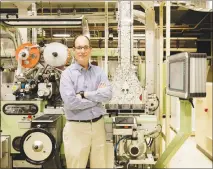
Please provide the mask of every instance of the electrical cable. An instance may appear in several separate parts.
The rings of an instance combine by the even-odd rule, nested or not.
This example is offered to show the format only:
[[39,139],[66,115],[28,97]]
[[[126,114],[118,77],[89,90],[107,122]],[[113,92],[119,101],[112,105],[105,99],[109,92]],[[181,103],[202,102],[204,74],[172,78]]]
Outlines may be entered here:
[[158,127],[159,125],[161,129],[159,133],[158,131],[159,134],[155,137],[151,137],[154,139],[158,137],[159,137],[160,134],[162,130],[162,125],[161,124],[157,124]]
[[116,144],[114,148],[115,161],[116,159],[117,161],[117,153],[116,155],[117,151],[117,148],[121,140],[126,139],[130,136],[124,136],[120,138]]

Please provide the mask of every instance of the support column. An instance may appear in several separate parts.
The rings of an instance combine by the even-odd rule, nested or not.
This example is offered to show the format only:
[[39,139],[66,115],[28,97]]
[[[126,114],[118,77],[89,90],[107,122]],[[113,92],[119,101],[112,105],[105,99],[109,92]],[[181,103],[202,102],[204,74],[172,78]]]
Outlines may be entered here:
[[[32,28],[32,44],[37,44],[37,28]],[[37,16],[36,4],[34,3],[32,3],[32,16]]]
[[155,82],[155,76],[156,72],[155,69],[156,57],[155,53],[156,48],[155,43],[155,15],[154,6],[154,2],[146,2],[146,6],[147,5],[145,9],[146,16],[145,33],[145,39],[146,39],[145,43],[146,63],[146,81],[147,93],[149,94],[156,93]]
[[167,147],[166,149],[160,157],[154,167],[155,168],[169,168],[167,167],[170,161],[175,154],[188,138],[191,134],[191,103],[187,100],[181,100],[180,103],[180,130],[175,137],[170,143]]
[[109,33],[108,28],[109,30],[108,23],[108,2],[105,2],[105,56],[104,69],[107,76],[108,76],[108,40],[109,34],[108,36]]
[[[170,1],[166,1],[166,61],[170,55],[170,29],[171,15],[170,17],[171,13],[171,3]],[[166,95],[166,148],[169,145],[170,141],[170,122],[171,106],[171,99],[169,95]],[[167,74],[169,70],[166,67],[166,72]],[[166,76],[165,78],[167,78]]]
[[102,67],[103,68],[102,56],[98,56],[97,59],[98,66]]
[[[159,112],[160,110],[159,114],[158,119],[161,125],[162,125],[162,121],[163,109],[164,111],[163,106],[163,97],[164,93],[163,78],[163,63],[164,49],[164,45],[163,28],[163,10],[165,3],[166,2],[162,2],[160,3],[159,18],[160,22],[159,29],[159,61],[160,59],[159,64],[159,70],[160,68],[159,73],[160,71],[159,76],[159,86],[160,90],[159,93],[160,97],[159,99],[161,100],[159,110],[160,108]],[[157,139],[159,140],[159,155],[161,155],[163,151],[162,148],[162,139],[164,138]]]
[[[27,7],[28,8],[30,6],[31,2],[15,2],[14,4],[17,6],[18,10],[18,16],[24,16],[28,15]],[[24,43],[28,42],[27,33],[27,28],[18,28],[20,32],[22,41],[22,43]]]

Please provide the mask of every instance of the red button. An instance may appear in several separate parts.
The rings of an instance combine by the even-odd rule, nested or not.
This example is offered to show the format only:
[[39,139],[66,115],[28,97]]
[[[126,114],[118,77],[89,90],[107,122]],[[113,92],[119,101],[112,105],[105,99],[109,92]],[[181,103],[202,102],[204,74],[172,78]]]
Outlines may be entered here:
[[208,108],[205,108],[204,111],[207,112],[208,112]]
[[33,117],[30,115],[28,115],[28,118],[31,119]]
[[139,98],[142,102],[142,93],[139,97]]

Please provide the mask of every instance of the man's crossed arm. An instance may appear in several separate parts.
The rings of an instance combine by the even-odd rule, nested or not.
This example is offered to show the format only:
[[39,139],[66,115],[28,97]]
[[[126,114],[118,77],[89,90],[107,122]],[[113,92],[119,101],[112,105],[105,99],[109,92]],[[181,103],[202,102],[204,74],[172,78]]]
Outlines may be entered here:
[[101,81],[97,89],[98,90],[90,91],[83,92],[85,91],[83,91],[79,93],[75,93],[73,84],[70,78],[62,74],[61,76],[60,85],[60,93],[65,105],[66,109],[73,110],[82,110],[96,106],[98,104],[100,104],[100,102],[105,102],[109,101],[112,97],[112,88],[110,84],[106,75],[102,71],[101,77]]

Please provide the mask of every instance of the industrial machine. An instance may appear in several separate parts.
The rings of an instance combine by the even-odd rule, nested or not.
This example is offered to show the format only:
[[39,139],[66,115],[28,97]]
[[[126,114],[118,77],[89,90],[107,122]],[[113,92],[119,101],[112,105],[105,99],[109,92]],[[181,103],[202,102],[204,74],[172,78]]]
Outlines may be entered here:
[[[12,95],[5,97],[5,101],[1,101],[1,123],[2,135],[9,135],[11,142],[9,143],[12,166],[10,167],[17,168],[61,168],[59,153],[62,142],[63,117],[61,107],[62,105],[59,92],[59,79],[61,71],[57,66],[64,66],[66,63],[69,56],[67,47],[62,44],[57,44],[55,43],[46,45],[45,49],[43,49],[41,54],[41,46],[38,46],[27,43],[17,48],[16,53],[16,57],[18,64],[17,70],[14,74],[13,72],[14,78],[11,89],[12,91]],[[52,51],[50,50],[55,48],[55,44],[58,46],[56,50]],[[48,113],[48,109],[52,109],[56,110]],[[42,62],[40,56],[45,60]],[[46,56],[49,59],[46,63]],[[47,56],[50,52],[51,56]]]
[[133,42],[132,38],[133,34],[131,20],[133,15],[132,8],[133,2],[127,1],[125,2],[119,2],[118,13],[119,19],[118,23],[119,29],[118,33],[119,41],[120,63],[117,68],[112,82],[113,90],[113,97],[108,104],[105,105],[106,111],[108,115],[105,117],[106,123],[106,131],[108,143],[113,145],[114,149],[114,159],[109,163],[114,164],[108,167],[110,168],[152,168],[156,162],[157,156],[155,141],[155,139],[160,135],[162,128],[157,119],[156,111],[159,106],[159,100],[157,96],[154,92],[150,93],[146,86],[141,86],[139,81],[135,73],[132,57],[132,49],[131,45]]
[[[63,105],[59,91],[60,74],[71,61],[71,53],[66,45],[58,42],[46,43],[43,40],[38,43],[29,43],[29,42],[17,45],[13,49],[13,53],[10,57],[17,63],[13,65],[13,69],[8,69],[7,63],[5,63],[1,73],[1,83],[4,90],[1,94],[1,136],[5,137],[4,144],[7,150],[8,158],[4,157],[5,161],[0,167],[7,168],[62,168],[64,161],[63,152],[61,155],[60,153],[62,145],[62,131],[64,126]],[[83,16],[79,17],[54,17],[47,23],[45,17],[38,17],[33,19],[25,17],[23,18],[19,17],[15,19],[8,16],[0,21],[5,25],[15,24],[12,26],[22,25],[26,24],[27,27],[31,24],[32,28],[37,25],[45,27],[50,25],[59,26],[79,25],[83,27],[83,32],[86,36],[88,33],[88,28],[87,23]],[[5,52],[10,49],[4,48]],[[1,59],[5,56],[1,54]]]
[[60,149],[61,141],[61,133],[63,122],[62,115],[58,114],[44,114],[40,112],[44,111],[42,109],[43,106],[41,101],[3,101],[1,108],[1,123],[2,135],[7,135],[10,137],[10,141],[8,145],[10,152],[11,162],[10,167],[17,168],[40,168],[46,164],[43,163],[53,163],[52,166],[54,169],[54,166],[60,165],[58,158],[59,154],[57,153]]
[[62,142],[62,131],[64,123],[63,120],[63,112],[61,108],[62,104],[59,91],[59,86],[60,74],[64,67],[68,62],[70,58],[70,54],[68,49],[64,44],[54,42],[50,44],[43,44],[35,45],[28,43],[23,44],[16,49],[15,56],[18,64],[15,72],[1,72],[1,84],[5,84],[7,91],[1,95],[2,100],[1,105],[1,123],[2,135],[10,137],[7,145],[10,159],[7,166],[13,168],[61,168],[60,150]]

